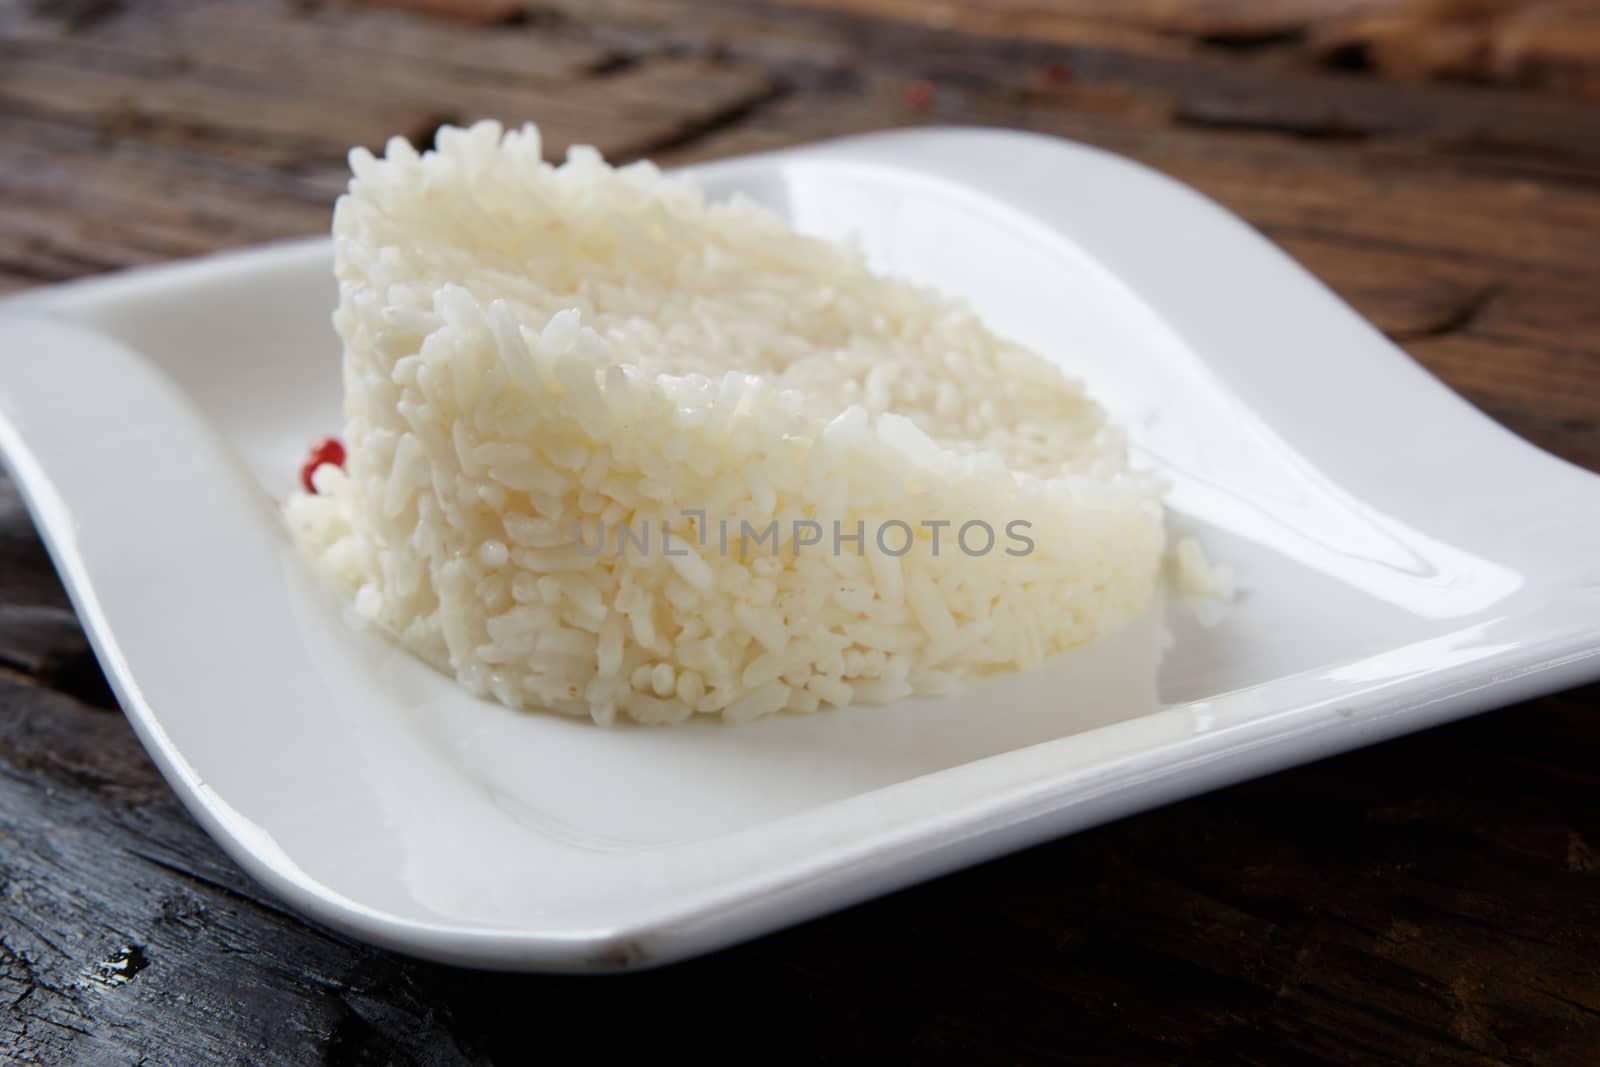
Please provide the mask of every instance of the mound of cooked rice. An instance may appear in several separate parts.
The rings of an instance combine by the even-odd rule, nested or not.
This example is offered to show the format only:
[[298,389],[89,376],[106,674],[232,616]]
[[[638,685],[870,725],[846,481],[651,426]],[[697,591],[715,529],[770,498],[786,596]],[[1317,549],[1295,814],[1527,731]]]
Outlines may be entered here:
[[854,249],[794,234],[778,215],[745,200],[708,204],[695,185],[643,163],[612,169],[590,148],[573,149],[561,167],[544,163],[537,129],[441,129],[437,150],[421,155],[397,138],[380,161],[361,149],[334,218],[340,300],[334,323],[344,343],[346,470],[324,465],[288,510],[297,537],[370,622],[480,696],[607,721],[680,722],[699,712],[732,720],[948,691],[977,676],[1028,668],[1133,618],[1149,606],[1165,542],[1157,487],[1127,468],[1124,441],[1077,385],[1042,357],[992,335],[967,307],[920,287],[869,273]]

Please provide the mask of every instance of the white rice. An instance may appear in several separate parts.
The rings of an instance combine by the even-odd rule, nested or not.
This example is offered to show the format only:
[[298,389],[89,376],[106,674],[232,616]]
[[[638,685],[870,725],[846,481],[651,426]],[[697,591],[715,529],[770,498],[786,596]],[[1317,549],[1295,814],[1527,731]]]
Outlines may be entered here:
[[1178,540],[1171,553],[1175,574],[1175,586],[1178,593],[1184,597],[1230,602],[1236,595],[1236,586],[1232,570],[1225,565],[1213,563],[1199,543],[1192,537],[1185,536]]
[[[965,306],[903,281],[871,275],[853,249],[795,235],[777,215],[744,200],[708,205],[695,185],[643,163],[612,170],[591,148],[573,149],[559,168],[543,163],[538,131],[485,124],[439,131],[438,150],[421,155],[396,138],[381,161],[358,149],[334,219],[344,360],[346,469],[320,467],[316,495],[295,496],[288,512],[296,537],[372,624],[482,697],[609,721],[672,723],[703,713],[731,720],[955,690],[975,677],[1027,668],[1138,616],[1149,605],[1165,545],[1157,486],[1127,469],[1124,440],[1082,390],[1045,359],[992,335]],[[969,520],[988,522],[999,542],[983,555],[960,550],[955,533]],[[900,557],[880,550],[873,531],[903,522],[914,540]],[[617,524],[652,529],[651,551],[614,550]],[[739,544],[741,521],[758,531],[779,520],[781,550]],[[817,522],[822,543],[795,549],[789,534],[796,520]],[[833,544],[834,522],[846,536],[861,522],[865,545]],[[673,555],[660,550],[661,523],[670,523]],[[588,555],[603,521],[609,549]],[[1033,551],[1005,534],[1018,521]]]

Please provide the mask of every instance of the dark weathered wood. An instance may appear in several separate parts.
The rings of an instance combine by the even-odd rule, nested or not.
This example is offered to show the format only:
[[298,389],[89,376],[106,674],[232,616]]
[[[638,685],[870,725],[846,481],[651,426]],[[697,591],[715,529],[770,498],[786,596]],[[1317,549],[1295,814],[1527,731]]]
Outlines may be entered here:
[[[982,1061],[1592,1064],[1600,1044],[1600,689],[1570,693],[1254,783],[1056,843],[715,957],[648,975],[596,982],[483,975],[404,960],[310,927],[261,896],[181,810],[131,737],[14,492],[0,489],[0,1062],[513,1063],[574,1037],[605,1053],[660,1054],[660,1042],[793,1058]],[[966,122],[1015,125],[1076,138],[1139,158],[1201,188],[1264,230],[1466,397],[1536,443],[1600,471],[1600,88],[1592,3],[1080,0],[260,0],[41,0],[0,5],[0,290],[325,229],[348,147],[402,134],[424,143],[441,121],[539,120],[552,156],[586,140],[614,155],[680,162],[897,124]]]

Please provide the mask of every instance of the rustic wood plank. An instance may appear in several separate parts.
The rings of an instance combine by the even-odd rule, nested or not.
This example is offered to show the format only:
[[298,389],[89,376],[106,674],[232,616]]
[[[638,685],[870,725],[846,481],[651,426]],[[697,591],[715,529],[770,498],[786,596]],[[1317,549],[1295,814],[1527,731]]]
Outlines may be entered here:
[[258,164],[223,163],[187,152],[133,143],[108,153],[93,130],[42,127],[37,122],[0,119],[0,139],[9,144],[6,167],[0,167],[0,201],[14,208],[0,213],[0,268],[36,283],[284,237],[326,231],[332,199],[342,182],[323,185],[316,176],[290,175]]
[[1408,79],[1448,78],[1541,88],[1576,97],[1600,96],[1600,4],[1590,0],[1536,0],[1532,2],[1471,2],[1443,0],[1432,3],[1400,6],[1394,9],[1360,12],[1330,19],[1310,35],[1310,53],[1328,62],[1340,62]]
[[222,0],[199,4],[177,0],[144,0],[137,6],[96,24],[91,32],[64,33],[54,24],[40,20],[23,20],[5,28],[5,39],[26,42],[30,51],[64,52],[87,63],[142,59],[148,71],[173,70],[194,65],[235,70],[284,79],[317,68],[360,71],[380,62],[380,75],[427,71],[487,83],[557,83],[586,76],[615,62],[618,53],[581,36],[517,27],[488,32],[446,24],[404,13],[336,6],[307,6],[289,11],[269,4]]
[[973,122],[1014,125],[1059,134],[1126,154],[1190,182],[1263,228],[1323,232],[1400,249],[1415,248],[1474,259],[1510,269],[1592,273],[1597,267],[1589,234],[1600,219],[1600,198],[1590,186],[1536,182],[1518,173],[1502,174],[1438,156],[1428,144],[1363,144],[1173,126],[1159,100],[1141,91],[1070,90],[1042,99],[1036,95],[939,89],[925,110],[906,109],[892,80],[877,93],[835,95],[824,109],[810,106],[804,98],[780,102],[724,136],[702,142],[678,158],[696,158],[740,146],[772,145],[819,136],[825,130],[855,132],[892,125]]
[[627,157],[748,108],[775,94],[776,87],[766,76],[723,63],[668,58],[640,64],[583,90],[573,86],[513,88],[471,80],[442,82],[426,74],[396,70],[389,80],[368,78],[348,69],[320,65],[288,86],[212,77],[205,67],[188,67],[159,79],[115,69],[86,69],[56,56],[15,56],[0,71],[0,106],[13,115],[81,125],[103,135],[206,150],[285,168],[312,160],[339,160],[353,144],[377,149],[394,134],[425,144],[441,121],[464,123],[492,117],[513,125],[539,118],[551,155],[558,157],[573,143],[593,143],[611,155]]
[[413,132],[427,128],[434,113],[431,109],[385,99],[354,109],[337,101],[289,90],[263,92],[252,86],[204,84],[186,77],[155,80],[111,71],[68,67],[13,55],[0,78],[0,106],[13,114],[83,124],[104,134],[133,136],[179,144],[194,140],[234,141],[238,154],[284,164],[319,151],[326,154],[354,144],[381,144],[381,130]]
[[354,0],[369,6],[390,8],[459,21],[478,26],[513,24],[523,21],[528,16],[528,5],[521,0]]
[[1248,3],[1220,0],[1173,5],[1159,0],[1060,0],[1047,4],[1021,0],[765,0],[775,7],[804,8],[836,15],[866,16],[971,35],[1071,45],[1113,45],[1147,53],[1170,51],[1180,41],[1189,53],[1206,49],[1256,52],[1307,68],[1370,70],[1405,80],[1454,80],[1538,88],[1581,98],[1600,94],[1600,2],[1589,0],[1436,0],[1418,3],[1389,0],[1258,0]]

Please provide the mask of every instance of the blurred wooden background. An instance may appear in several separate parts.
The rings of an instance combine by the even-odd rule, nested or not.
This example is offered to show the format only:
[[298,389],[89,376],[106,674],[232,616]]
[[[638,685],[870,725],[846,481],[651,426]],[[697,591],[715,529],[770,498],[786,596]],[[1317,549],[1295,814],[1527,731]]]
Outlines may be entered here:
[[[610,1053],[690,1036],[701,1051],[732,1041],[752,1057],[1129,1062],[1600,1063],[1600,758],[1595,689],[1538,702],[1128,820],[678,969],[603,982],[498,977],[409,962],[307,927],[258,894],[179,809],[130,736],[14,492],[0,493],[0,1061],[60,1063],[192,1062],[471,1063],[519,1060],[559,1030]],[[1518,433],[1575,462],[1600,470],[1600,8],[1597,0],[743,0],[258,0],[0,0],[0,291],[325,229],[348,149],[483,116],[541,123],[552,152],[586,141],[617,157],[686,161],[894,125],[972,123],[1026,127],[1097,144],[1152,164],[1224,202],[1292,253],[1449,384]]]

